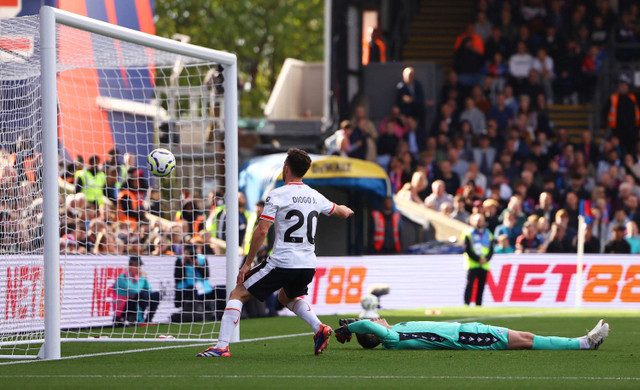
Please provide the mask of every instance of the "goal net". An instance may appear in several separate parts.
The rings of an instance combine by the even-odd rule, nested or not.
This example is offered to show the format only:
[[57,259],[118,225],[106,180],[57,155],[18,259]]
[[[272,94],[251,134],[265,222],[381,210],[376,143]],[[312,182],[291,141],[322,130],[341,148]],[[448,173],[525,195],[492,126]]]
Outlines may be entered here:
[[[234,280],[238,262],[238,249],[237,146],[237,94],[235,55],[187,44],[188,37],[160,38],[45,7],[39,16],[0,20],[0,259],[0,358],[58,357],[60,341],[86,341],[215,340],[225,299],[227,280]],[[147,167],[147,155],[155,148],[169,149],[178,162],[172,175],[163,178],[152,176]]]

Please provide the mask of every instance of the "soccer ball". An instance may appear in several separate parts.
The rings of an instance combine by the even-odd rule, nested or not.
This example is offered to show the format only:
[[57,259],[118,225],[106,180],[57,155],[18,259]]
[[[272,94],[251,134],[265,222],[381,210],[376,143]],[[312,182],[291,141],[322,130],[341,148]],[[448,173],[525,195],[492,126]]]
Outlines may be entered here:
[[174,169],[176,165],[176,161],[174,156],[170,150],[159,148],[154,150],[148,155],[147,162],[149,172],[155,176],[161,177],[168,176]]
[[361,304],[363,311],[359,315],[360,318],[379,318],[379,313],[378,315],[377,311],[379,304],[378,297],[372,294],[366,294],[361,299]]
[[375,295],[369,294],[365,295],[361,298],[361,304],[362,308],[366,311],[374,311],[378,308],[379,302],[378,298]]

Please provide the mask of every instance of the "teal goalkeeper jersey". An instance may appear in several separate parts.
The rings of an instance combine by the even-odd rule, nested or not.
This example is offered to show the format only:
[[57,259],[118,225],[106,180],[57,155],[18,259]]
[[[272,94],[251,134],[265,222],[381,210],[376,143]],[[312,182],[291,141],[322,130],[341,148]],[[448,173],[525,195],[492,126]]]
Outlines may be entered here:
[[467,323],[420,321],[404,322],[396,324],[390,329],[367,320],[363,320],[349,324],[348,327],[351,332],[363,334],[374,334],[382,340],[383,349],[423,349],[427,350],[446,349],[453,349],[462,350],[466,349],[477,350],[502,350],[507,349],[508,341],[508,330],[504,328],[485,325],[477,322]]

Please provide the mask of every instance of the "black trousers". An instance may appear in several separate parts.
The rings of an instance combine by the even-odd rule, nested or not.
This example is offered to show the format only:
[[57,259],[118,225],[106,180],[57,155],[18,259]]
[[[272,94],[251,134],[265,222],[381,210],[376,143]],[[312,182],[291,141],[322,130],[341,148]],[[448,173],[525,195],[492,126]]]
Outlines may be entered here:
[[467,279],[467,283],[464,295],[465,304],[469,305],[470,304],[474,281],[477,279],[478,281],[478,285],[476,299],[476,305],[481,307],[486,278],[488,271],[487,271],[480,267],[476,268],[468,269]]
[[160,303],[160,292],[151,292],[143,291],[138,294],[133,294],[129,295],[125,309],[121,316],[124,318],[117,319],[123,322],[125,319],[131,322],[137,321],[138,308],[143,314],[148,309],[148,313],[145,315],[144,322],[151,322]]

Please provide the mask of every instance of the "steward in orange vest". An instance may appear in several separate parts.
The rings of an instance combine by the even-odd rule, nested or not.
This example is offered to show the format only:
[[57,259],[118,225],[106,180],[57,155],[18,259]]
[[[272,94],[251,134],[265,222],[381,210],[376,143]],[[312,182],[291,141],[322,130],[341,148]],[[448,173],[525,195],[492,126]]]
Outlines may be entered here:
[[370,234],[372,241],[372,253],[397,253],[401,252],[400,235],[400,230],[401,216],[399,212],[393,211],[391,198],[384,198],[382,211],[374,210],[371,213],[371,227],[372,235]]
[[629,86],[626,80],[621,80],[619,84],[617,93],[612,94],[604,109],[606,109],[608,126],[620,140],[620,144],[624,153],[635,153],[636,147],[638,140],[638,128],[640,125],[640,111],[636,96],[629,91]]

